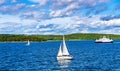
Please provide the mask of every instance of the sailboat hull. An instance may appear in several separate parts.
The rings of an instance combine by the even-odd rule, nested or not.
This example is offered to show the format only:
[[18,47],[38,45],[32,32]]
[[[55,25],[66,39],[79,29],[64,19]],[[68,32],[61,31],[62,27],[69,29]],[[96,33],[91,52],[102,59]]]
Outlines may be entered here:
[[57,56],[57,60],[72,60],[74,58],[71,56]]

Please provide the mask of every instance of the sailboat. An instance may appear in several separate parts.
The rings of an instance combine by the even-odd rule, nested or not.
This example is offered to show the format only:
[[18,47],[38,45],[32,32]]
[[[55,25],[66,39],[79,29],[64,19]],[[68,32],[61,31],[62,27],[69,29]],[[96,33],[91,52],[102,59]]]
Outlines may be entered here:
[[30,45],[30,41],[28,40],[26,45],[29,46]]
[[61,44],[60,45],[60,46],[57,57],[58,60],[72,60],[74,58],[69,54],[65,41],[64,37],[63,35],[63,40]]

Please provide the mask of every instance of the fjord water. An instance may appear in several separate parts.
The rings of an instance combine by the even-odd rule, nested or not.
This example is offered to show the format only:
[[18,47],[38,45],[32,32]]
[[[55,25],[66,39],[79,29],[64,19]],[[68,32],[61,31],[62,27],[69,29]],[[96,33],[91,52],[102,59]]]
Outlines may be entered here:
[[61,41],[51,41],[47,42],[31,42],[30,46],[26,46],[26,43],[24,42],[12,42],[0,43],[0,70],[16,70],[33,71],[70,71],[119,71],[120,69],[120,41],[114,41],[114,43],[94,43],[94,41],[66,41],[67,47],[70,53],[74,58],[73,60],[69,61],[70,60],[62,61],[57,61],[56,57],[58,52],[58,51]]

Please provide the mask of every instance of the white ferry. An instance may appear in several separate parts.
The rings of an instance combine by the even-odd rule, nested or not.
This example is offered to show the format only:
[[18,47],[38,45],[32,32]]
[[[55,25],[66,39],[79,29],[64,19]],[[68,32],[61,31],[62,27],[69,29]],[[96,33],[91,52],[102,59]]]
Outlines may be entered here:
[[114,41],[112,39],[106,38],[106,36],[101,37],[103,38],[97,39],[94,41],[97,43],[112,43]]

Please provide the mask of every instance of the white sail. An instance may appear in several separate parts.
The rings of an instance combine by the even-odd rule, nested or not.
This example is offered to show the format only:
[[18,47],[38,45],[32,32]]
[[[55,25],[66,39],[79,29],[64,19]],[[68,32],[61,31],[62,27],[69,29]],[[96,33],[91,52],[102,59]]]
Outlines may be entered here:
[[29,39],[26,45],[30,45],[30,42]]
[[61,45],[60,46],[59,51],[57,56],[62,56],[62,52]]
[[63,35],[63,40],[60,46],[57,57],[58,60],[72,60],[74,58],[69,54],[65,41],[64,37]]
[[62,49],[63,55],[69,55],[69,53],[65,42],[64,35],[63,37],[63,42]]

